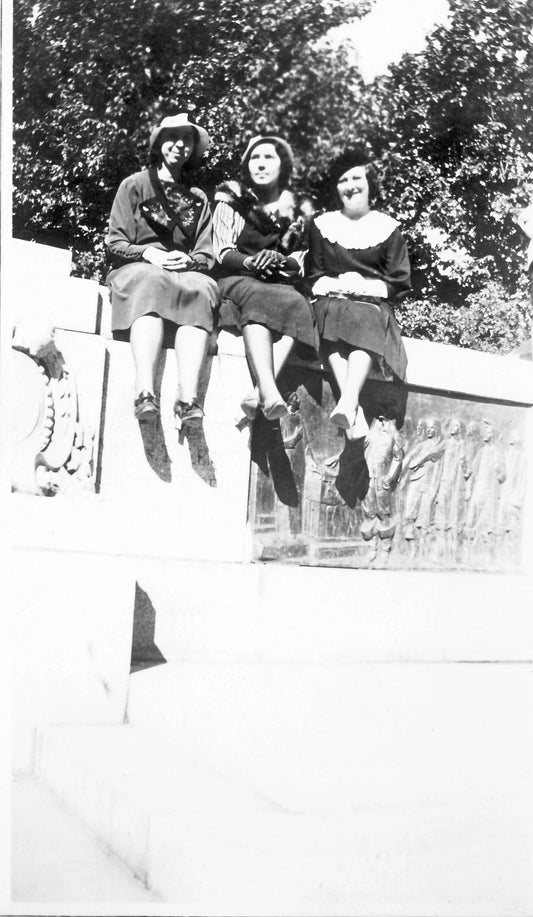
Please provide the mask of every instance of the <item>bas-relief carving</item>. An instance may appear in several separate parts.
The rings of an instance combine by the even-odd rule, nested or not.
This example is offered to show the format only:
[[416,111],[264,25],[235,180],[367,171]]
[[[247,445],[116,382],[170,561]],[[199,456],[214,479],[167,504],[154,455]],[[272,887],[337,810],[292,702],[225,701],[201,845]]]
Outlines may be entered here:
[[12,444],[12,490],[46,496],[83,491],[94,491],[94,432],[86,428],[80,419],[78,399],[74,380],[55,344],[53,326],[44,321],[21,322],[14,330],[12,342],[11,426]]
[[334,402],[328,380],[318,372],[291,367],[282,380],[289,395],[289,414],[275,425],[258,418],[252,440],[253,465],[250,510],[258,559],[297,560],[301,563],[338,565],[479,569],[513,569],[520,563],[522,508],[525,490],[526,464],[522,434],[525,408],[417,392],[379,382],[367,382],[361,400],[370,428],[367,438],[354,440],[332,426],[328,418]]

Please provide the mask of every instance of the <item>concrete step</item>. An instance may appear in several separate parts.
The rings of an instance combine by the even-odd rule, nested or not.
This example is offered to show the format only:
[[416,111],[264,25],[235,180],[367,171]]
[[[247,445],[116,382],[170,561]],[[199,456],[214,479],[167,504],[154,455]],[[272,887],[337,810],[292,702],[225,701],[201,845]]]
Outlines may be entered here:
[[[347,914],[387,917],[414,915],[527,915],[533,902],[533,886],[529,864],[531,824],[518,787],[507,787],[507,792],[450,801],[434,792],[430,799],[392,799],[391,791],[378,801],[372,793],[366,797],[362,771],[372,768],[371,755],[365,751],[368,735],[359,736],[358,748],[367,763],[351,776],[361,786],[359,803],[343,797],[344,786],[329,787],[334,803],[319,810],[294,803],[288,808],[266,795],[253,792],[244,781],[222,779],[217,771],[216,754],[208,768],[188,745],[170,750],[163,738],[166,721],[157,734],[135,727],[48,728],[43,732],[38,765],[39,776],[59,795],[64,805],[77,814],[128,867],[178,913],[262,917],[270,914],[339,916]],[[406,767],[399,759],[388,761],[390,782],[397,783],[394,773]],[[298,777],[303,784],[314,781],[316,770],[302,767]],[[271,767],[273,753],[265,759],[264,768]],[[330,765],[339,749],[333,748],[330,755]],[[199,724],[204,710],[197,710]],[[367,771],[366,789],[372,779]],[[228,743],[236,739],[230,730]]]
[[254,662],[201,662],[162,665],[135,673],[130,680],[127,720],[153,737],[162,736],[169,750],[184,748],[229,779],[235,780],[270,798],[286,811],[328,813],[372,805],[452,806],[496,800],[530,799],[532,790],[529,762],[533,746],[533,728],[526,713],[533,689],[531,665],[462,665],[374,663],[348,664],[289,663],[258,660]]
[[80,822],[67,813],[58,800],[48,789],[29,776],[14,780],[12,794],[12,899],[17,902],[61,903],[101,902],[108,906],[112,903],[129,902],[138,904],[158,901],[157,897],[136,880],[115,857],[103,848]]
[[533,642],[533,620],[530,612],[531,600],[522,576],[461,574],[451,577],[447,573],[411,571],[384,573],[372,570],[347,570],[259,564],[249,565],[216,561],[206,564],[166,559],[142,559],[135,565],[136,578],[144,594],[144,607],[139,603],[135,616],[150,618],[155,642],[166,661],[180,661],[345,663],[366,661],[425,662],[508,660],[529,661]]

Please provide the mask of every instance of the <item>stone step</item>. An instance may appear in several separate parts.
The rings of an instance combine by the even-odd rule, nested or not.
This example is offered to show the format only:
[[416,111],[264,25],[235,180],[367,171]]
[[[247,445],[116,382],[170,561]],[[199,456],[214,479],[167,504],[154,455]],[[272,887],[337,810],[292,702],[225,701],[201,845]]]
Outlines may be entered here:
[[137,904],[157,902],[157,897],[136,880],[120,862],[101,846],[87,828],[65,810],[53,794],[31,777],[20,777],[13,782],[11,815],[12,835],[11,859],[12,865],[12,898],[15,902],[60,903],[104,902],[107,907],[112,903],[129,902]]
[[[155,558],[138,561],[135,570],[140,589],[135,614],[139,628],[150,622],[152,638],[167,661],[305,662],[344,663],[362,661],[443,661],[529,660],[533,633],[530,600],[521,575],[483,577],[465,573],[453,577],[441,572],[397,571],[392,575],[369,570],[299,567],[295,565],[225,563],[217,561],[204,565],[194,562]],[[181,542],[178,530],[173,543]],[[224,540],[220,551],[228,550]]]
[[532,699],[531,671],[528,665],[490,665],[274,662],[259,658],[254,662],[201,662],[165,664],[134,673],[130,680],[127,721],[154,737],[163,736],[168,749],[185,748],[229,779],[237,781],[270,798],[286,811],[328,813],[368,806],[455,806],[506,800],[511,807],[515,798],[530,798],[532,789],[528,762],[533,748],[533,727],[527,721],[526,710]]
[[[533,887],[530,874],[531,824],[518,787],[509,785],[507,791],[448,799],[435,793],[426,799],[421,791],[411,800],[366,794],[372,770],[383,765],[367,733],[358,736],[359,754],[367,762],[352,773],[352,781],[361,783],[359,803],[345,796],[345,789],[331,773],[330,805],[315,809],[294,798],[288,808],[267,794],[254,792],[244,780],[221,778],[216,752],[208,767],[188,742],[170,749],[162,738],[167,724],[162,721],[158,734],[136,727],[49,727],[42,732],[37,771],[69,810],[75,813],[129,869],[177,913],[262,917],[270,914],[339,916],[348,913],[391,917],[413,915],[509,915],[511,902],[521,902],[512,914],[526,914],[533,900]],[[304,765],[297,776],[301,783],[313,783],[317,770]],[[390,781],[406,766],[396,757],[387,762]],[[270,768],[274,755],[275,738],[263,767]],[[490,763],[485,746],[477,763]],[[375,674],[371,678],[375,695],[380,693]],[[420,763],[420,771],[434,763],[427,758]],[[204,710],[197,708],[199,731]],[[330,766],[339,749],[330,749]],[[231,744],[235,737],[229,728],[226,741]],[[181,707],[179,695],[174,700],[177,713]],[[379,750],[384,756],[388,751],[386,741]],[[343,765],[351,768],[356,755]],[[265,717],[261,717],[263,729],[269,728]]]
[[9,241],[9,256],[6,260],[6,277],[10,285],[5,288],[13,291],[10,297],[11,313],[14,323],[47,317],[56,328],[93,334],[100,333],[105,304],[97,281],[71,277],[71,254],[69,250],[16,239]]

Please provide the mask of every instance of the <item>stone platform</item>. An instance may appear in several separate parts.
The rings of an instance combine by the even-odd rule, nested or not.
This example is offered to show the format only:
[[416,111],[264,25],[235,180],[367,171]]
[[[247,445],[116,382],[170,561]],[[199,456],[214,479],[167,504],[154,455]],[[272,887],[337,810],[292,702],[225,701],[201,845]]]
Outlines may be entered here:
[[[204,375],[206,422],[199,438],[181,438],[173,428],[172,406],[177,379],[172,353],[165,353],[160,364],[161,423],[146,432],[132,417],[132,364],[128,345],[111,340],[105,291],[98,290],[69,327],[49,295],[47,315],[56,328],[54,347],[42,354],[27,331],[33,309],[44,308],[34,289],[20,322],[14,359],[37,402],[15,427],[24,467],[9,501],[13,621],[13,763],[19,773],[34,774],[164,905],[113,902],[113,914],[163,913],[268,915],[436,915],[524,917],[533,911],[531,800],[532,571],[527,561],[533,545],[531,473],[523,479],[532,437],[533,374],[530,363],[408,340],[409,384],[401,396],[371,379],[365,396],[368,419],[381,422],[403,464],[391,499],[372,515],[366,493],[350,506],[338,472],[351,448],[341,437],[336,464],[328,463],[337,434],[324,422],[333,392],[323,368],[292,363],[284,380],[301,401],[292,431],[258,425],[253,436],[235,415],[249,384],[241,341],[221,333]],[[59,255],[43,289],[53,290],[60,272],[63,294],[77,296]],[[440,484],[455,480],[462,515],[452,514]],[[18,903],[6,902],[5,912],[37,912],[18,884]],[[462,534],[467,520],[479,535],[466,564]],[[54,914],[83,914],[81,899],[56,902]],[[395,458],[386,449],[379,461],[359,447],[368,470]],[[437,470],[414,487],[412,474],[419,463]],[[438,449],[427,448],[429,420],[438,421]],[[476,448],[466,457],[466,425],[476,424]],[[450,448],[452,421],[458,415],[460,448]],[[459,478],[445,477],[455,451]],[[420,444],[410,442],[421,419]],[[377,532],[379,554],[368,557]],[[483,481],[493,496],[483,501]]]

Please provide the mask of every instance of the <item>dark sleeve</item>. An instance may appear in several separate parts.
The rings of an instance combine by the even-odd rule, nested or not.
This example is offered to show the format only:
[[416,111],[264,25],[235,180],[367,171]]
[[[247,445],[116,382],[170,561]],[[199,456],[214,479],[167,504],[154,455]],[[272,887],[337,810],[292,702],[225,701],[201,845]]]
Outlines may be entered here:
[[323,238],[313,220],[309,232],[309,246],[305,261],[305,275],[308,282],[311,287],[321,277],[327,273],[324,262]]
[[108,233],[106,237],[106,246],[112,254],[126,261],[141,261],[143,253],[150,245],[146,244],[139,244],[135,243],[136,231],[136,225],[134,215],[134,211],[139,198],[138,190],[134,182],[126,179],[120,185],[113,203],[110,215]]
[[387,287],[389,300],[397,301],[404,297],[411,289],[410,276],[410,265],[407,246],[399,229],[395,229],[391,235],[384,244],[386,248],[385,257],[385,267],[382,278]]
[[208,271],[213,268],[215,261],[213,247],[213,228],[211,212],[207,199],[203,192],[195,191],[202,198],[203,204],[197,226],[196,237],[194,243],[189,252],[193,262],[189,269],[204,272]]

